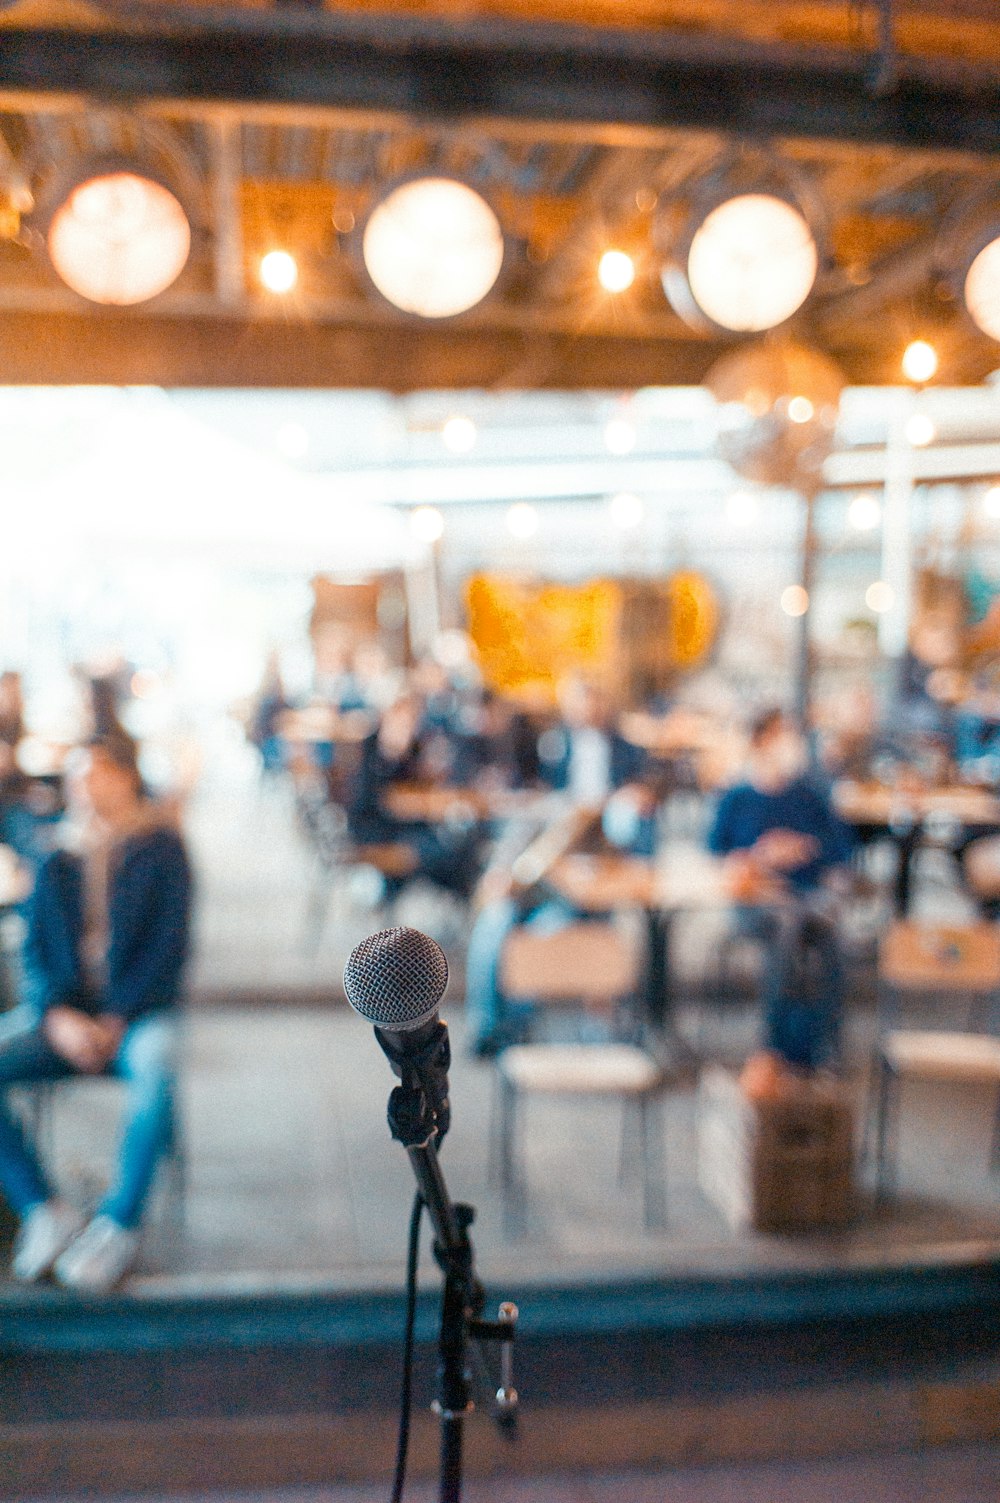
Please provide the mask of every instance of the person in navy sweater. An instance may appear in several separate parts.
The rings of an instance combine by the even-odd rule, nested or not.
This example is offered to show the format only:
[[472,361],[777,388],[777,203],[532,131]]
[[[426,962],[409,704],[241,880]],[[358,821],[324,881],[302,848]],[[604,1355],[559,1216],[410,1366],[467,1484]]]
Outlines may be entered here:
[[[52,1272],[63,1286],[94,1292],[112,1288],[128,1270],[138,1249],[138,1228],[154,1175],[171,1139],[177,1001],[188,948],[191,874],[181,835],[144,795],[133,742],[120,733],[95,739],[89,747],[79,786],[90,816],[80,852],[58,849],[41,866],[29,913],[25,960],[29,997],[38,1009],[37,1025],[0,1046],[0,1185],[21,1222],[11,1269],[18,1279],[34,1281]],[[113,1074],[129,1082],[128,1107],[116,1166],[109,1191],[89,1223],[54,1191],[38,1156],[8,1105],[8,1088],[18,1083]]]
[[[766,1044],[795,1063],[810,1066],[834,1063],[839,1053],[843,990],[843,964],[836,922],[836,896],[852,846],[851,833],[835,814],[826,795],[807,776],[804,744],[794,725],[780,709],[772,708],[760,714],[751,725],[748,776],[721,796],[708,837],[709,849],[726,860],[735,893],[746,900],[737,903],[737,929],[763,942],[766,953],[763,987]],[[796,976],[808,951],[818,955],[824,979],[818,1011],[796,995]]]

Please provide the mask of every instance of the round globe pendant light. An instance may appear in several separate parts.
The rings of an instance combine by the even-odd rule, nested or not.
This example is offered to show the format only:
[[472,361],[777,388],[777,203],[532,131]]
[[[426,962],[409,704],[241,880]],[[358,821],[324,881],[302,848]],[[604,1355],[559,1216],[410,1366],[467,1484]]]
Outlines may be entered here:
[[761,332],[783,323],[804,303],[814,284],[818,268],[818,250],[806,218],[790,203],[771,194],[749,193],[730,198],[709,212],[693,235],[687,257],[687,281],[696,304],[712,322],[723,329],[742,332]]
[[965,277],[964,296],[969,315],[980,330],[995,340],[1000,341],[1000,236],[989,241],[974,258]]
[[468,185],[447,177],[427,177],[408,181],[394,188],[373,210],[363,231],[362,254],[367,273],[378,292],[397,309],[425,318],[449,318],[467,311],[482,301],[495,285],[503,264],[504,242],[501,226],[490,205]]
[[47,236],[49,254],[57,273],[72,289],[90,301],[113,305],[131,305],[155,297],[174,282],[189,258],[192,231],[186,214],[177,197],[160,182],[136,172],[116,170],[97,173],[78,183],[53,213]]

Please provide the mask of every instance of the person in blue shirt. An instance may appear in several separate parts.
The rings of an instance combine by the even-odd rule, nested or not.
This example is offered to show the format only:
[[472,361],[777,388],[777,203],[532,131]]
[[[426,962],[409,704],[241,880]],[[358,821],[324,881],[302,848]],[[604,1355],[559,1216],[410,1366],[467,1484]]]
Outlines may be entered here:
[[[804,742],[785,712],[773,707],[757,716],[750,729],[750,755],[745,779],[722,793],[706,842],[712,852],[725,858],[737,903],[735,919],[738,930],[763,942],[766,958],[762,984],[765,1021],[765,1044],[795,1063],[807,1066],[834,1064],[839,1054],[845,973],[836,922],[837,888],[842,886],[852,844],[850,832],[837,817],[826,795],[807,776]],[[810,953],[818,958],[823,979],[817,1003],[810,1003],[801,979],[803,963]]]
[[[113,1287],[129,1268],[138,1249],[140,1221],[156,1169],[168,1147],[172,1130],[176,1008],[188,947],[191,877],[187,855],[178,831],[144,795],[133,742],[120,734],[91,742],[79,784],[89,816],[80,851],[58,849],[42,864],[31,903],[24,959],[30,996],[38,1011],[35,1026],[0,1045],[0,1186],[21,1222],[11,1269],[18,1280],[33,1281],[52,1273],[63,1286],[96,1293]],[[129,1082],[129,1098],[112,1186],[89,1223],[52,1187],[35,1147],[25,1135],[8,1102],[8,1088],[21,1083],[113,1074]]]

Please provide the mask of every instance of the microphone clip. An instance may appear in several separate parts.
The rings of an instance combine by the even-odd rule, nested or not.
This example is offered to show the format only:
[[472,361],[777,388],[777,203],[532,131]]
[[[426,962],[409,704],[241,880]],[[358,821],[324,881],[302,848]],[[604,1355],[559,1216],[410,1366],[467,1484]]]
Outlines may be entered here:
[[438,1020],[414,1049],[410,1039],[406,1049],[400,1048],[401,1035],[374,1027],[375,1038],[401,1083],[390,1095],[387,1115],[392,1138],[408,1148],[424,1146],[436,1137],[439,1142],[446,1135],[450,1122],[448,1074],[451,1060],[447,1025]]

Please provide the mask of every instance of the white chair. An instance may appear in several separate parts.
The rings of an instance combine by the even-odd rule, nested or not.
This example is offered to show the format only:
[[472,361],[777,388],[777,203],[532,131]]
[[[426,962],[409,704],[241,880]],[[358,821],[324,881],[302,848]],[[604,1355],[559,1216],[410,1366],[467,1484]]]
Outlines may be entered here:
[[[996,1026],[1000,987],[1000,931],[986,923],[947,927],[900,920],[889,927],[879,953],[877,1021],[873,1068],[873,1087],[865,1147],[874,1134],[877,1194],[884,1194],[889,1177],[888,1152],[897,1124],[901,1083],[905,1078],[992,1085],[1000,1092],[1000,1038],[983,1030],[984,1020]],[[998,1097],[991,1149],[991,1168],[1000,1161],[1000,1101]],[[921,1026],[910,1026],[918,1009],[922,1012]],[[964,1018],[965,1027],[944,1026]]]
[[[623,1174],[632,1161],[629,1127],[635,1127],[642,1170],[645,1224],[653,1229],[665,1222],[662,1095],[666,1080],[664,1068],[650,1050],[632,1039],[638,1035],[634,1003],[641,985],[643,951],[639,941],[610,922],[575,922],[553,934],[539,934],[526,927],[511,933],[501,955],[501,982],[504,995],[512,1001],[534,1001],[542,1010],[571,1008],[586,1019],[604,1018],[608,1037],[599,1041],[539,1041],[507,1047],[496,1061],[498,1093],[494,1148],[499,1167],[506,1223],[513,1228],[523,1225],[527,1196],[523,1156],[518,1139],[524,1105],[530,1097],[600,1099],[620,1102],[625,1110],[620,1167]],[[629,1030],[619,1026],[625,1017],[632,1019]]]

